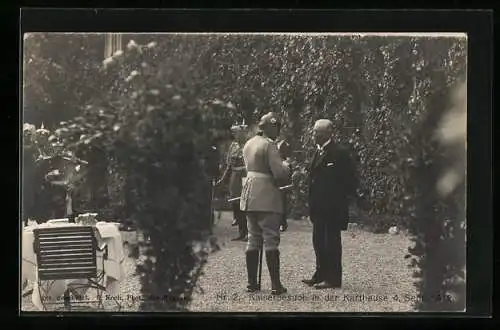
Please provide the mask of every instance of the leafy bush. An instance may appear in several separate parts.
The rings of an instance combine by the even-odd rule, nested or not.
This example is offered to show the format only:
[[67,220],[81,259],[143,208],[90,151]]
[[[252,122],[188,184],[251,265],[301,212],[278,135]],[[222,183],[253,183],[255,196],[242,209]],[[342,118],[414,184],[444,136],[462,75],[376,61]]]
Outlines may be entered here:
[[[93,33],[36,33],[25,33],[23,42],[23,121],[33,124],[37,127],[43,125],[50,130],[56,129],[60,122],[79,116],[80,105],[90,103],[96,95],[100,95],[97,85],[93,83],[97,77],[96,73],[102,65],[102,59],[105,42],[105,34]],[[134,35],[136,41],[150,38],[146,35]],[[122,39],[126,44],[132,36],[126,34]]]
[[78,116],[78,105],[89,101],[95,92],[95,85],[87,83],[93,79],[93,74],[101,64],[99,60],[104,46],[104,40],[93,34],[71,34],[57,33],[53,34],[39,33],[29,33],[24,35],[23,82],[23,112],[24,122],[29,122],[39,127],[43,123],[45,127],[51,130],[61,121]]
[[[414,246],[410,248],[411,265],[416,268],[415,277],[421,279],[416,283],[420,293],[425,299],[418,302],[417,307],[421,310],[465,310],[465,243],[466,239],[465,198],[465,168],[466,90],[465,83],[461,83],[454,89],[436,87],[434,94],[429,100],[430,111],[423,123],[422,128],[415,136],[415,144],[419,154],[410,176],[415,188],[415,217],[410,226],[410,231],[413,235]],[[450,176],[450,171],[458,176]]]
[[149,243],[139,267],[142,277],[142,292],[145,297],[169,297],[165,300],[154,299],[144,303],[143,308],[158,310],[183,308],[195,283],[207,248],[198,242],[203,242],[210,227],[210,150],[213,140],[228,123],[219,113],[227,105],[223,103],[201,100],[194,87],[197,81],[203,81],[202,73],[190,72],[189,76],[180,74],[195,60],[185,56],[174,61],[167,57],[162,57],[161,48],[153,42],[144,47],[131,42],[126,52],[118,54],[105,62],[106,70],[102,72],[102,99],[86,108],[80,116],[65,124],[57,133],[66,146],[72,146],[76,152],[97,149],[102,153],[122,184],[117,196],[125,194],[129,215],[149,239]]

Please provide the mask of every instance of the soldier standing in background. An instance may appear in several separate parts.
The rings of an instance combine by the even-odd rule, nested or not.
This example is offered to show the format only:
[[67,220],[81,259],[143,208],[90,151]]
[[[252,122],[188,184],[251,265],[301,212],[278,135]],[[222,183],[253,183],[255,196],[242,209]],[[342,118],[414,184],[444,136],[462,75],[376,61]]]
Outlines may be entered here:
[[279,134],[280,126],[276,115],[271,112],[263,116],[258,125],[262,133],[255,136],[246,143],[243,149],[243,155],[247,173],[247,178],[243,187],[240,203],[241,210],[246,211],[249,234],[249,238],[246,253],[246,262],[248,278],[248,292],[254,292],[260,290],[260,286],[257,281],[257,274],[261,247],[265,248],[266,261],[271,280],[272,288],[271,294],[278,295],[287,292],[280,280],[280,253],[279,249],[280,237],[280,225],[283,215],[283,194],[278,188],[287,183],[290,177],[289,164],[281,158],[277,147],[274,141]]
[[[241,196],[242,186],[242,180],[246,175],[246,171],[244,162],[242,149],[247,137],[246,132],[246,125],[233,125],[231,129],[234,139],[229,148],[226,161],[226,168],[220,180],[215,185],[221,185],[229,176],[229,198],[235,198]],[[247,222],[244,212],[240,210],[239,200],[232,202],[232,206],[234,221],[238,227],[239,235],[235,238],[231,240],[235,241],[248,241],[248,235]]]

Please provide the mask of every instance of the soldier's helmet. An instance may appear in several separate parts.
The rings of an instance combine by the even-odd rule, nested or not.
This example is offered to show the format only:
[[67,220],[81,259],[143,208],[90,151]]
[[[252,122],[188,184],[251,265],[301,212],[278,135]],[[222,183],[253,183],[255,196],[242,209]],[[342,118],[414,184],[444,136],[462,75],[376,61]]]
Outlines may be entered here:
[[280,122],[277,114],[273,112],[268,112],[262,116],[258,124],[259,129],[263,129],[267,127],[274,126],[278,127],[280,124]]
[[230,129],[233,134],[236,133],[238,133],[247,129],[248,127],[247,125],[243,123],[242,124],[234,123],[236,124],[232,125]]

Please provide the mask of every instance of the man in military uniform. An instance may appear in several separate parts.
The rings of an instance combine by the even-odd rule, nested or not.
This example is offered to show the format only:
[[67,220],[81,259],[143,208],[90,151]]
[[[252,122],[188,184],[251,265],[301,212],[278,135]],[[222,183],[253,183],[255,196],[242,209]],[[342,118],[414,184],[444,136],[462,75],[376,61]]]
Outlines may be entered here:
[[[234,139],[229,147],[229,148],[226,160],[226,168],[220,180],[215,184],[219,186],[229,177],[229,190],[230,198],[235,198],[241,196],[242,186],[242,179],[246,176],[242,150],[247,137],[246,125],[232,125],[231,130]],[[248,241],[247,233],[248,234],[246,218],[244,212],[240,210],[239,201],[233,201],[232,206],[234,219],[233,224],[238,226],[238,236],[231,240],[236,241]]]
[[316,122],[313,129],[314,139],[317,145],[317,149],[310,164],[308,181],[309,185],[309,207],[310,219],[313,224],[313,245],[316,257],[316,269],[313,277],[302,281],[309,286],[314,286],[318,289],[327,288],[337,288],[341,286],[342,280],[342,256],[341,231],[347,229],[349,204],[355,194],[357,183],[355,167],[347,150],[333,141],[333,123],[325,118]]
[[272,287],[271,294],[278,295],[287,291],[280,281],[280,253],[279,249],[280,233],[279,229],[283,214],[283,194],[278,188],[287,183],[290,176],[288,163],[281,158],[277,147],[274,141],[278,135],[280,126],[276,114],[270,112],[263,116],[259,123],[259,128],[262,133],[255,136],[246,143],[243,149],[243,155],[247,173],[247,177],[242,192],[240,203],[241,210],[246,212],[249,234],[249,238],[246,253],[246,260],[248,279],[247,291],[252,292],[260,290],[257,280],[257,275],[259,259],[259,252],[264,245],[267,266],[269,271]]

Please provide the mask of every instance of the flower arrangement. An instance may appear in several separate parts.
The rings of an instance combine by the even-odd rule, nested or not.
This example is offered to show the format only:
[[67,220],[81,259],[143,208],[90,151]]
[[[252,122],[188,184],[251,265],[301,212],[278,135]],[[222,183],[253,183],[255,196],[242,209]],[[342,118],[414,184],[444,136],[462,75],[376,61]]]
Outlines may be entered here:
[[75,223],[82,225],[89,226],[95,226],[97,223],[97,213],[84,213],[86,214],[81,214],[76,217],[75,219]]

